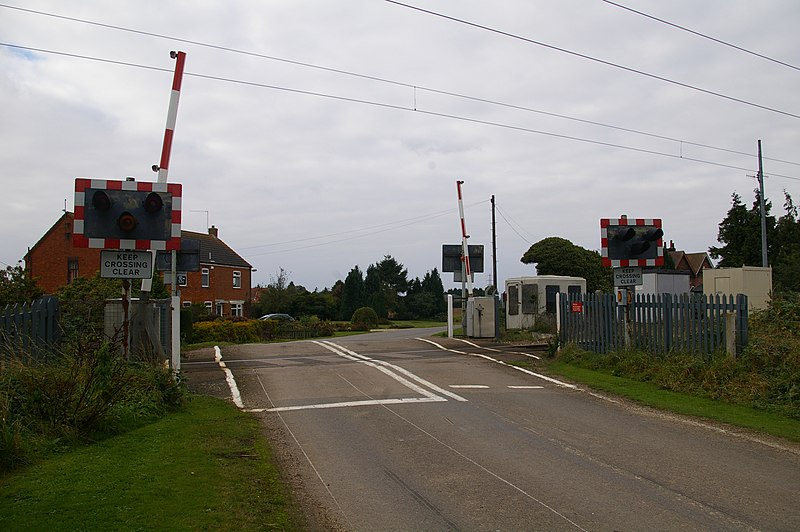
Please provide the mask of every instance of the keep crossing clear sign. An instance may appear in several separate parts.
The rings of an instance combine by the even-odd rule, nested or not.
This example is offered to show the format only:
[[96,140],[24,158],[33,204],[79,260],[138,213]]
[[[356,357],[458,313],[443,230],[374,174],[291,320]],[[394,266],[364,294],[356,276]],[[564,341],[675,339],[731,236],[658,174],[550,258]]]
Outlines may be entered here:
[[151,251],[133,251],[103,250],[101,253],[101,278],[108,278],[133,279],[142,279],[151,278],[153,273],[153,257]]
[[643,284],[642,269],[641,267],[619,267],[613,269],[614,283],[614,287],[625,286],[639,286]]

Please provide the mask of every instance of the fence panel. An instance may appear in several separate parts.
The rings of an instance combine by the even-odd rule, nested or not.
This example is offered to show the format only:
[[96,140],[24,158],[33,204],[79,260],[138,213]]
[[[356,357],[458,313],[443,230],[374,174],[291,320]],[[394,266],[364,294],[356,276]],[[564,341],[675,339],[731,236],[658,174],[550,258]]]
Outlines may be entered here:
[[[612,294],[561,294],[559,306],[561,327],[558,338],[562,344],[574,343],[583,349],[604,353],[625,347],[626,330],[630,337],[630,345],[654,354],[663,354],[675,350],[707,355],[726,348],[728,335],[735,334],[735,348],[738,355],[747,344],[748,337],[747,320],[748,315],[747,297],[741,294],[734,296],[702,296],[694,294],[669,295],[637,294],[628,308],[618,305]],[[728,316],[734,314],[735,331],[728,331]],[[577,312],[572,302],[582,302],[581,312]]]
[[25,363],[29,363],[49,356],[60,338],[59,317],[59,304],[58,299],[52,296],[48,296],[28,303],[8,305],[0,313],[0,364],[10,361],[17,360]]

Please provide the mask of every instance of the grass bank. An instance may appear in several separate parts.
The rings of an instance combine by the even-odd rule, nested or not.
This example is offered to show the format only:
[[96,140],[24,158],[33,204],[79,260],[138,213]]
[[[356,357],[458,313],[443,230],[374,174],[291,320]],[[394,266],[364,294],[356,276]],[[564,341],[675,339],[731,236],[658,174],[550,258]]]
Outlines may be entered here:
[[800,423],[796,419],[755,408],[727,403],[720,400],[667,390],[660,386],[652,383],[615,375],[607,371],[589,369],[566,362],[556,360],[548,363],[547,367],[549,372],[586,385],[592,388],[630,399],[643,405],[679,414],[696,417],[754,430],[800,443]]
[[257,420],[223,401],[203,396],[193,396],[182,410],[136,430],[56,456],[6,475],[0,479],[0,530],[227,530],[299,529],[301,523],[282,484]]

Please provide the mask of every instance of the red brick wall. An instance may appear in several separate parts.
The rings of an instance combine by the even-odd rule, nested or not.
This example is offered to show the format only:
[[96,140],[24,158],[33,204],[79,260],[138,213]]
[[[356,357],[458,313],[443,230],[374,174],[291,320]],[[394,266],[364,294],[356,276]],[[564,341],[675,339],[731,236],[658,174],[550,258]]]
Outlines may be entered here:
[[[68,260],[76,257],[78,261],[78,276],[83,277],[93,277],[100,269],[100,249],[75,248],[72,243],[72,231],[73,217],[71,213],[66,213],[42,238],[31,250],[26,257],[26,268],[29,274],[46,293],[51,294],[68,283]],[[211,307],[214,312],[216,300],[224,300],[223,315],[227,316],[231,315],[230,301],[243,301],[243,315],[249,318],[251,303],[251,273],[249,269],[215,264],[201,264],[201,268],[210,268],[210,286],[206,288],[201,287],[201,272],[188,272],[188,285],[179,289],[182,301],[204,304],[207,300],[215,304]],[[233,271],[241,272],[241,288],[233,288]]]
[[99,270],[100,258],[100,249],[76,248],[72,246],[72,230],[73,220],[71,215],[65,214],[45,235],[29,253],[26,257],[26,268],[31,276],[45,293],[52,294],[67,283],[68,277],[68,259],[77,257],[78,263],[78,276],[83,277],[92,277]]
[[[249,269],[215,264],[201,264],[201,271],[187,273],[187,286],[178,286],[182,302],[190,302],[194,304],[204,304],[207,300],[215,304],[218,299],[226,301],[222,315],[230,315],[231,311],[228,301],[243,301],[244,316],[249,317],[251,290],[250,286],[251,280],[251,273]],[[209,268],[209,287],[201,287],[202,268]],[[239,271],[241,275],[241,288],[233,288],[233,271]],[[212,313],[216,307],[212,306]]]

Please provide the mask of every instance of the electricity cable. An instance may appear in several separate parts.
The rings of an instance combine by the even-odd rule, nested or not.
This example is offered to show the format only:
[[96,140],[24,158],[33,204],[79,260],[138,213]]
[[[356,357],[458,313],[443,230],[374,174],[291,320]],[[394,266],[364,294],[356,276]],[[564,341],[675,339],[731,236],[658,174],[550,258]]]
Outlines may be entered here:
[[608,4],[628,11],[650,19],[670,26],[700,37],[737,50],[795,70],[800,71],[800,67],[788,63],[745,48],[691,29],[668,21],[618,3],[608,0],[599,0]]
[[[184,43],[278,62],[374,81],[457,98],[529,112],[631,133],[694,146],[741,155],[752,156],[753,154],[643,131],[589,120],[508,103],[464,94],[360,73],[293,60],[245,50],[130,28],[83,19],[4,4],[0,4],[0,8],[6,8],[68,21],[151,37]],[[767,157],[762,159],[800,166],[799,162],[789,161]]]
[[630,67],[556,46],[508,32],[480,24],[400,2],[396,0],[384,0],[385,1],[403,7],[479,29],[564,53],[618,69],[650,78],[738,103],[794,118],[800,118],[800,115],[778,109],[714,91],[654,74]]
[[[596,145],[626,150],[646,154],[684,160],[704,164],[754,173],[754,169],[671,153],[575,136],[562,134],[502,123],[421,109],[419,108],[336,95],[319,92],[279,86],[218,76],[188,72],[184,72],[184,77],[192,77],[293,93],[390,109],[413,112],[425,115],[496,127]],[[16,45],[0,42],[0,46],[22,49],[114,64],[118,65],[165,72],[172,72],[168,69],[69,53]],[[800,181],[800,177],[791,176],[775,173],[768,173],[764,177],[778,177]]]

